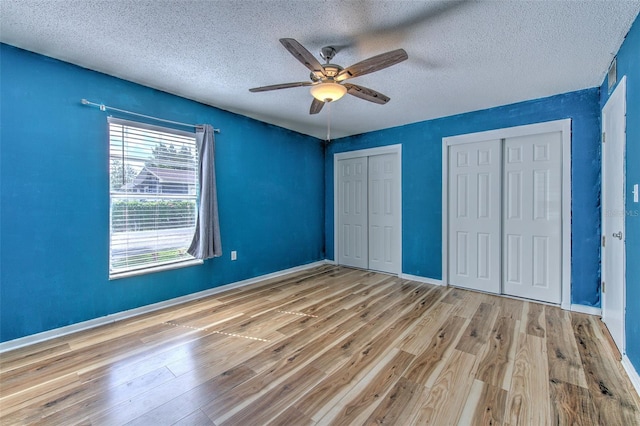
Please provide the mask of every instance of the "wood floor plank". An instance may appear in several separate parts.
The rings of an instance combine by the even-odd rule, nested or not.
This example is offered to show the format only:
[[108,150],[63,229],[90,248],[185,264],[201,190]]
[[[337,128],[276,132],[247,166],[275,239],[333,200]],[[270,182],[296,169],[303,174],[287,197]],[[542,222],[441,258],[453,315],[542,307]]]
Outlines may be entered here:
[[[144,331],[139,331],[128,335],[124,336],[77,351],[64,353],[46,361],[42,361],[31,364],[0,374],[0,380],[3,385],[0,389],[0,397],[5,397],[8,392],[17,393],[26,390],[36,381],[46,382],[58,376],[62,376],[76,371],[79,363],[98,365],[103,365],[111,360],[116,360],[121,356],[126,356],[127,351],[133,346],[140,347],[141,342],[140,338],[144,336]],[[166,329],[171,326],[161,324],[150,328],[152,332]]]
[[497,316],[497,311],[491,304],[482,302],[479,306],[459,341],[456,349],[476,356],[480,350],[486,343],[489,337],[490,332]]
[[[243,321],[227,324],[221,328],[215,327],[215,330],[224,333],[243,335],[254,337],[265,338],[269,335],[287,324],[292,322],[297,319],[296,315],[275,310],[271,310],[257,316],[251,315],[244,315],[235,319]],[[285,312],[293,312],[288,310]]]
[[206,297],[0,354],[0,424],[5,425],[163,425],[262,424],[287,425],[363,424],[422,425],[477,424],[530,425],[565,424],[640,425],[640,400],[610,344],[610,336],[597,317],[563,311],[557,307],[454,288],[428,285],[384,274],[331,265],[324,265],[237,288],[224,290]]
[[296,373],[274,389],[269,391],[253,402],[251,405],[244,408],[229,417],[225,416],[213,420],[218,425],[260,424],[264,424],[276,417],[287,409],[300,395],[303,391],[316,385],[326,374],[316,369],[311,366],[307,366]]
[[546,339],[549,368],[549,375],[551,382],[556,381],[568,383],[585,388],[587,388],[587,384],[582,363],[570,323],[569,317],[570,313],[562,310],[556,307],[545,306],[546,328]]
[[68,343],[61,343],[56,345],[48,347],[44,347],[41,349],[33,347],[29,347],[21,348],[12,352],[11,355],[0,354],[0,373],[8,372],[16,368],[22,367],[29,364],[36,363],[68,352],[72,349]]
[[[373,318],[377,318],[382,313],[399,303],[405,303],[403,306],[407,305],[404,301],[406,296],[411,294],[417,287],[413,285],[402,284],[402,281],[396,278],[389,281],[390,287],[376,294],[372,297],[366,300],[359,299],[357,296],[353,299],[347,309],[358,312],[358,316],[364,324]],[[423,289],[420,291],[427,291],[427,289]]]
[[602,321],[602,317],[598,324],[601,329],[601,334],[603,334],[607,340],[609,344],[610,349],[615,355],[615,359],[622,362],[622,355],[619,348],[618,348],[611,335],[606,324]]
[[607,424],[611,425],[616,424],[612,419],[600,418],[594,404],[588,389],[578,386],[560,381],[556,379],[551,379],[550,384],[550,392],[552,413],[551,414],[551,423],[555,425],[590,425]]
[[[269,343],[251,339],[244,339],[240,337],[223,335],[219,334],[222,338],[203,348],[199,348],[193,352],[190,356],[166,363],[166,367],[177,377],[193,372],[194,370],[203,369],[220,368],[225,369],[246,359],[256,353],[261,353]],[[215,357],[211,357],[211,353],[217,353]]]
[[[417,302],[418,297],[423,295],[426,290],[415,292],[412,287],[408,286],[400,289],[399,293],[404,292],[404,297],[400,298],[396,298],[396,304],[390,304],[385,301],[386,297],[382,299],[377,303],[360,312],[357,317],[365,326],[352,332],[343,342],[335,346],[312,362],[315,367],[330,374],[339,369],[353,354],[365,349],[365,345],[371,345],[372,339],[386,331],[387,335],[394,329],[388,326],[382,327],[383,324],[398,326],[397,319],[401,317],[409,307]],[[378,315],[373,316],[374,312]]]
[[398,349],[417,355],[421,354],[427,346],[431,344],[431,339],[438,331],[442,324],[450,318],[449,313],[452,305],[443,303],[437,303],[415,326],[411,328],[403,339],[397,346]]
[[469,295],[469,292],[458,288],[451,288],[450,290],[442,300],[443,303],[447,303],[453,306],[456,306],[460,304],[465,300],[467,295]]
[[[351,386],[355,385],[367,372],[369,367],[382,358],[391,349],[390,335],[379,335],[363,346],[356,340],[348,338],[341,342],[339,346],[331,349],[310,364],[315,366],[328,374],[327,379],[313,389],[307,391],[304,395],[296,404],[296,408],[312,418],[321,417],[340,399],[347,393]],[[334,358],[335,354],[339,355],[338,361],[329,366],[330,360]],[[357,339],[365,335],[359,335]]]
[[280,300],[274,301],[266,299],[257,299],[253,301],[247,301],[242,304],[236,305],[221,305],[203,312],[199,312],[174,320],[168,321],[168,323],[184,327],[209,330],[214,328],[219,330],[229,326],[230,322],[244,315],[248,312],[260,310],[265,311],[275,309],[283,304]]
[[[311,417],[315,420],[325,414],[345,392],[351,384],[360,379],[371,365],[393,347],[395,341],[402,337],[401,333],[408,328],[413,321],[427,311],[439,297],[440,293],[437,288],[432,288],[418,300],[413,302],[413,309],[409,309],[395,321],[370,341],[361,345],[353,345],[359,347],[359,350],[352,352],[352,355],[346,363],[339,368],[326,370],[329,374],[325,380],[317,387],[304,395],[296,404],[297,408]],[[424,293],[413,291],[408,300]],[[324,358],[333,357],[332,351],[328,351],[323,356]],[[316,364],[315,360],[312,365]]]
[[223,345],[225,340],[231,337],[218,334],[208,333],[193,333],[190,338],[177,341],[171,341],[164,345],[152,345],[143,351],[137,351],[126,357],[122,357],[118,362],[108,363],[104,365],[81,367],[77,370],[78,377],[83,383],[107,376],[115,384],[120,384],[149,372],[168,365],[195,359],[200,355]]
[[[7,418],[11,415],[18,419],[29,416],[32,411],[40,412],[41,408],[51,402],[59,399],[59,395],[70,392],[72,392],[80,386],[80,382],[75,374],[68,374],[37,386],[38,392],[22,392],[13,394],[9,394],[0,400],[0,418]],[[12,414],[19,411],[17,415]]]
[[522,316],[523,302],[521,301],[506,297],[496,297],[496,305],[499,309],[499,317],[505,317],[515,321],[521,320]]
[[42,422],[46,424],[58,425],[79,423],[88,419],[92,413],[98,412],[138,396],[156,387],[171,381],[175,377],[165,368],[161,368],[116,386],[110,387],[108,383],[108,379],[97,382],[85,383],[75,388],[62,388],[59,393],[55,392],[51,393],[48,399],[37,405],[29,406],[30,411],[20,411],[21,422],[25,424]]
[[257,298],[268,298],[270,295],[279,293],[284,289],[288,291],[295,291],[302,286],[309,284],[313,285],[340,277],[359,276],[365,272],[348,268],[334,267],[325,265],[310,270],[302,271],[281,277],[277,277],[262,281],[246,288],[235,289],[215,296],[216,299],[224,303],[233,302],[234,305]]
[[550,425],[550,407],[549,384],[546,346],[543,338],[520,332],[511,384],[507,399],[506,416],[506,423],[513,426],[518,425]]
[[147,333],[141,330],[142,335],[138,341],[147,347],[152,347],[165,345],[167,342],[180,341],[184,342],[198,340],[204,335],[209,334],[205,329],[200,330],[200,329],[189,327],[181,327],[171,323],[160,323],[158,328],[151,327],[147,329]]
[[487,384],[509,390],[511,379],[509,373],[512,369],[516,343],[516,321],[508,317],[501,316],[497,319],[492,331],[485,350],[483,354],[476,374],[476,378]]
[[337,342],[348,333],[347,328],[355,332],[357,327],[362,324],[356,319],[352,313],[343,310],[336,313],[312,324],[306,329],[271,344],[242,364],[258,372],[264,371],[272,364],[280,360],[284,357],[299,351],[311,342],[320,337],[326,342]]
[[463,318],[454,316],[444,323],[433,336],[428,346],[416,358],[411,364],[404,375],[408,380],[421,386],[425,386],[438,366],[446,361],[445,353],[447,354],[459,338],[461,330],[466,322]]
[[[330,316],[339,310],[360,315],[363,317],[375,316],[378,312],[384,311],[384,307],[387,306],[395,300],[399,300],[402,296],[402,289],[399,293],[397,286],[393,286],[383,287],[383,291],[372,293],[366,293],[371,296],[363,300],[362,296],[354,294],[345,295],[340,299],[335,301],[328,306],[324,304],[318,309],[311,311],[315,317],[303,317],[276,330],[285,335],[290,335],[306,329],[314,323],[322,320],[322,318]],[[354,299],[358,302],[355,306],[351,303]]]
[[622,373],[611,356],[607,357],[605,353],[612,353],[602,345],[606,344],[606,340],[598,335],[599,327],[593,318],[583,314],[571,313],[573,328],[591,396],[601,418],[609,424],[623,425],[640,424],[640,411],[632,396],[633,392],[622,378]]
[[507,391],[499,387],[494,386],[475,379],[472,386],[458,423],[459,426],[468,425],[478,426],[491,425],[500,425],[504,424],[504,419],[506,404]]
[[453,306],[450,314],[453,315],[468,319],[471,319],[476,312],[481,302],[481,297],[480,293],[467,291],[460,289],[452,289],[443,300],[443,303],[451,303]]
[[92,424],[101,424],[105,425],[124,424],[162,405],[223,373],[250,356],[258,349],[263,342],[247,341],[247,350],[244,356],[236,358],[226,358],[224,363],[214,358],[207,365],[196,368],[165,383],[141,394],[136,398],[128,400],[116,405],[108,405],[100,410],[96,410],[91,417]]
[[215,426],[213,422],[200,410],[196,410],[196,411],[174,423],[173,422],[173,426]]
[[[527,334],[534,336],[541,337],[545,337],[545,332],[544,305],[536,303],[530,302],[525,303],[526,308],[526,318],[527,319],[523,318],[525,329]],[[523,316],[525,315],[525,311],[523,309]]]
[[[344,309],[361,309],[374,303],[382,298],[396,292],[402,281],[396,277],[391,277],[383,275],[374,280],[371,276],[364,289],[353,293],[340,302]],[[316,313],[311,309],[306,309],[305,313]]]
[[464,405],[462,401],[466,400],[473,382],[473,368],[476,362],[475,356],[463,351],[454,350],[445,367],[430,389],[425,389],[417,416],[412,420],[412,424],[429,425],[452,425],[457,424],[462,412]]
[[297,310],[307,305],[312,304],[335,292],[338,288],[342,289],[351,287],[353,283],[349,282],[344,282],[339,286],[337,282],[331,281],[324,281],[316,282],[310,281],[303,284],[300,284],[298,288],[293,291],[282,288],[280,293],[268,298],[272,303],[260,309],[253,309],[258,314],[276,308],[288,310]]
[[269,426],[289,426],[293,425],[298,426],[312,426],[316,424],[316,423],[303,413],[298,410],[294,406],[290,406],[283,412],[268,423],[266,424]]
[[107,340],[111,340],[141,330],[148,330],[149,327],[158,324],[162,324],[169,321],[173,318],[190,312],[202,310],[222,305],[221,303],[212,298],[190,302],[182,306],[178,306],[173,309],[167,308],[141,316],[141,318],[132,318],[126,319],[123,323],[104,328],[101,327],[93,333],[80,338],[75,338],[70,341],[70,345],[74,351],[97,344]]
[[400,377],[394,386],[384,397],[378,404],[375,409],[363,424],[370,425],[403,425],[410,424],[410,422],[417,414],[424,386],[412,382],[404,377]]
[[400,350],[395,350],[389,353],[390,360],[385,359],[380,362],[381,369],[373,369],[370,377],[366,376],[356,385],[327,413],[320,418],[311,418],[322,424],[330,423],[334,425],[341,425],[346,426],[354,424],[360,424],[367,419],[382,398],[398,380],[407,367],[416,356]]
[[[288,343],[282,342],[276,346],[272,346],[241,364],[260,373],[230,391],[217,394],[209,403],[202,407],[204,412],[211,418],[218,418],[238,407],[239,404],[245,404],[254,400],[263,393],[273,388],[289,376],[302,368],[312,360],[321,355],[334,344],[340,344],[341,339],[348,334],[336,326],[331,331],[324,333],[317,333],[317,338],[313,340],[311,334],[302,335],[298,337],[306,340],[306,344],[302,344],[302,339],[296,344],[291,343],[294,337],[286,339]],[[347,322],[351,321],[353,326],[363,326],[354,317],[347,317]],[[335,315],[336,320],[344,320],[345,316]]]
[[[319,288],[318,291],[301,299],[294,300],[286,304],[277,307],[277,311],[293,311],[312,316],[317,316],[316,311],[321,310],[330,306],[335,306],[336,302],[350,296],[354,298],[354,294],[370,288],[367,285],[360,283],[355,284],[351,283],[345,283],[344,287],[338,291],[333,287],[328,286]],[[262,315],[260,311],[257,315]],[[345,307],[340,306],[341,309]]]
[[172,424],[186,417],[211,401],[217,395],[232,389],[256,375],[254,371],[243,366],[240,366],[226,371],[202,384],[180,395],[164,404],[149,411],[131,421],[126,425],[133,426],[140,426],[166,424]]

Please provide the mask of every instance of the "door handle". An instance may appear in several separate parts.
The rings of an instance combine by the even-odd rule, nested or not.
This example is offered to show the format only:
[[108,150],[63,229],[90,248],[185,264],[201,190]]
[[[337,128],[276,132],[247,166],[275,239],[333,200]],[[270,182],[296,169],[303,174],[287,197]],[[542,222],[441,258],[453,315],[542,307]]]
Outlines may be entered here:
[[619,238],[617,239],[622,240],[622,233],[620,230],[618,233],[614,233],[611,235],[615,238]]

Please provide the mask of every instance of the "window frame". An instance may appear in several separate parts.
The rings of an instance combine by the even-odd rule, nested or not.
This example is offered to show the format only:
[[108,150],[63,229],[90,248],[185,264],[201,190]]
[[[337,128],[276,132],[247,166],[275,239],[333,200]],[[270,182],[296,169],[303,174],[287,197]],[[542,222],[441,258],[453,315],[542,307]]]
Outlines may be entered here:
[[[195,131],[191,132],[167,127],[154,125],[143,122],[135,121],[109,116],[107,120],[108,164],[109,224],[108,272],[110,280],[149,274],[151,273],[176,269],[203,264],[203,260],[191,257],[182,259],[170,260],[164,263],[138,266],[122,270],[112,271],[112,257],[111,253],[112,249],[113,223],[113,189],[111,183],[111,162],[113,158],[111,150],[111,124],[130,127],[141,130],[146,130],[184,137],[194,138],[196,182],[195,194],[183,194],[186,195],[192,195],[196,205],[195,218],[197,222],[197,212],[200,200],[200,192],[197,175],[198,171],[199,163]],[[132,192],[131,195],[138,195],[142,198],[152,196],[163,195],[150,192]],[[120,157],[123,167],[126,165],[125,157]]]

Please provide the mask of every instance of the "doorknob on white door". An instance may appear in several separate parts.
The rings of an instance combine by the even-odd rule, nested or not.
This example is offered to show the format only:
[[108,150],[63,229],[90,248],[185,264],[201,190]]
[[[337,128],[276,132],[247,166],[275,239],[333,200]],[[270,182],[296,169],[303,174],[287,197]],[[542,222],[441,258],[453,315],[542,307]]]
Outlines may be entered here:
[[615,238],[619,238],[617,239],[622,240],[622,233],[620,230],[618,233],[614,233],[611,235]]

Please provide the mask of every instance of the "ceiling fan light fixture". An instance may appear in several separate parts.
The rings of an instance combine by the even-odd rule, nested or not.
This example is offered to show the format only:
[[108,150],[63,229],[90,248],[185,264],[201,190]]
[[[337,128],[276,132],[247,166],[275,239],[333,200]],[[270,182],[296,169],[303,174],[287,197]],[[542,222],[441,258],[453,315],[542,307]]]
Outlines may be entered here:
[[314,98],[320,101],[325,102],[332,102],[337,100],[344,96],[347,92],[347,88],[340,84],[333,82],[326,82],[311,86],[310,92]]

